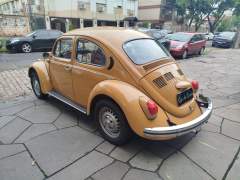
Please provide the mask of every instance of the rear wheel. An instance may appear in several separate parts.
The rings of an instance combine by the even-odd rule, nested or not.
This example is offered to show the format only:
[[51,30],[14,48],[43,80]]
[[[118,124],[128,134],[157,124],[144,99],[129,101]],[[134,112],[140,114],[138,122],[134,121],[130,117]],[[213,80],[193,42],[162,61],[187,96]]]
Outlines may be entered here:
[[49,96],[46,94],[42,93],[42,92],[39,79],[37,73],[33,71],[30,76],[31,80],[31,83],[34,94],[38,97],[37,98],[41,99],[45,99]]
[[27,53],[28,53],[32,52],[32,48],[30,44],[28,43],[23,43],[21,48],[22,52]]
[[110,100],[106,99],[97,102],[94,109],[94,115],[98,125],[98,128],[100,132],[106,140],[107,140],[113,144],[118,145],[122,145],[128,142],[132,135],[132,131],[129,126],[126,119],[124,114],[117,104]]
[[200,51],[199,50],[199,55],[202,55],[204,53],[205,47],[202,47]]
[[187,59],[188,55],[188,51],[186,50],[185,50],[182,56],[182,59]]

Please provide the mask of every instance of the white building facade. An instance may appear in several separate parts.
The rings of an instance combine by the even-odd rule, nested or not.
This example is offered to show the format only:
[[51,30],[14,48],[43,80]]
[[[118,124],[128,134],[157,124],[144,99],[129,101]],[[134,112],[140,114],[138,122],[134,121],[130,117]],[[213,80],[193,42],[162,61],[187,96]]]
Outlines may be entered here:
[[47,29],[57,29],[65,32],[72,29],[79,28],[95,26],[129,26],[129,21],[124,21],[128,17],[138,17],[138,0],[0,0],[0,35],[18,35],[25,34],[33,30],[46,28]]
[[124,26],[124,18],[129,17],[137,17],[138,7],[138,0],[67,0],[45,0],[45,8],[46,16],[47,28],[53,28],[58,29],[62,31],[67,31],[70,29],[87,27],[96,26]]

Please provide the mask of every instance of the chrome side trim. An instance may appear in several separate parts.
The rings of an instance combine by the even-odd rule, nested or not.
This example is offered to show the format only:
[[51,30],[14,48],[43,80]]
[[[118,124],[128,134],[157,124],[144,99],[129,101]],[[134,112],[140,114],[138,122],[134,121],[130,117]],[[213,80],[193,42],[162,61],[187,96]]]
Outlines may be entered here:
[[203,114],[195,119],[191,121],[184,124],[173,126],[167,127],[163,127],[145,128],[144,131],[144,135],[149,136],[155,137],[155,136],[159,137],[163,137],[168,135],[179,136],[191,132],[197,132],[199,131],[201,126],[205,123],[207,123],[207,122],[211,115],[213,108],[212,102],[208,99],[208,106]]
[[48,95],[53,97],[61,101],[77,110],[85,114],[87,113],[86,109],[80,106],[69,99],[54,91],[50,91],[49,93],[48,91]]

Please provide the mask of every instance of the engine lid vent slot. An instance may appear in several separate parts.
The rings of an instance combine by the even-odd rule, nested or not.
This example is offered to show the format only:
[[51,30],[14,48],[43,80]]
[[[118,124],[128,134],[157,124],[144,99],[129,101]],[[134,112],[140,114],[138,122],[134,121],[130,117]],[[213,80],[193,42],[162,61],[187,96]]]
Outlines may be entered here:
[[167,84],[163,77],[161,76],[153,80],[154,84],[158,87],[161,88],[167,85]]
[[172,80],[173,78],[174,80],[174,77],[172,73],[171,72],[167,72],[169,73],[164,74],[164,78],[168,81]]

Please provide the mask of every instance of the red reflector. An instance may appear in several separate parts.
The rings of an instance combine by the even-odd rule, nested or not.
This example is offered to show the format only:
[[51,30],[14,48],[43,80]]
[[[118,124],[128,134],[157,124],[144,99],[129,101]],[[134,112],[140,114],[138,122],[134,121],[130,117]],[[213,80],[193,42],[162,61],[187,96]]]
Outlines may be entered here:
[[192,84],[192,88],[195,90],[199,89],[199,85],[198,81],[194,80],[190,83]]
[[158,108],[155,102],[151,100],[150,99],[147,103],[147,107],[149,112],[152,116],[156,115],[158,111]]

